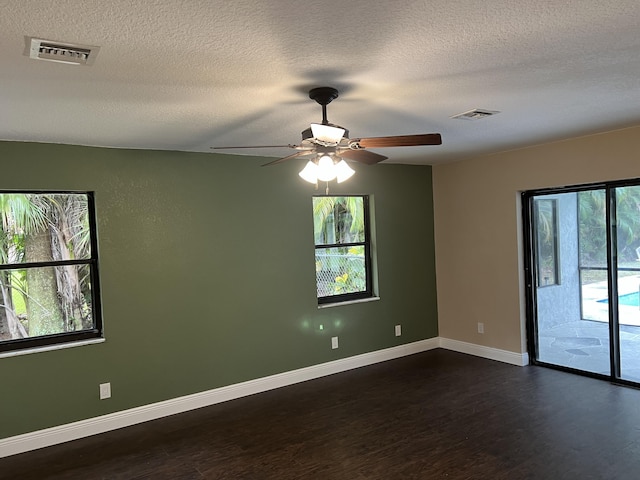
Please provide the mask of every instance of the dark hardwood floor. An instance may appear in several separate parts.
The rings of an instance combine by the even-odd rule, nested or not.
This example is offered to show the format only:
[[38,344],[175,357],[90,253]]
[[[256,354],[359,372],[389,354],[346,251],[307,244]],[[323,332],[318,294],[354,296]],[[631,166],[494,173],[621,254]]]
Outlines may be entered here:
[[37,451],[0,459],[0,478],[16,480],[69,479],[260,479],[510,479],[640,479],[640,391],[541,367],[517,367],[443,350],[435,350],[256,395]]

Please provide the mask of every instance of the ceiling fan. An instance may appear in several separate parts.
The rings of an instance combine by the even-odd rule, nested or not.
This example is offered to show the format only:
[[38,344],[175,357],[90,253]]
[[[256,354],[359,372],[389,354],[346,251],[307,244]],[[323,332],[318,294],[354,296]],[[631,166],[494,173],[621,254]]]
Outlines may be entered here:
[[291,148],[297,150],[295,153],[268,163],[262,166],[273,165],[302,156],[313,156],[303,171],[300,172],[300,176],[311,183],[336,179],[340,182],[350,177],[354,172],[343,159],[347,159],[369,165],[377,164],[388,157],[366,150],[371,147],[375,148],[409,146],[438,145],[442,144],[441,135],[437,133],[350,139],[348,130],[340,126],[327,122],[327,105],[339,96],[337,89],[330,87],[318,87],[309,91],[309,97],[322,106],[322,123],[314,123],[302,132],[302,140],[300,144],[221,147],[210,147],[214,149],[257,148]]

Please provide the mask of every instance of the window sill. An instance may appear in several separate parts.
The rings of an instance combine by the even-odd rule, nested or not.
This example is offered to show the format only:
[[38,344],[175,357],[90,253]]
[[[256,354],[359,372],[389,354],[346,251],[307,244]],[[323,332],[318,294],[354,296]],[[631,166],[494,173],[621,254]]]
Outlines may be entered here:
[[317,309],[321,309],[334,307],[354,304],[371,302],[380,300],[380,296],[375,296],[371,297],[354,300],[351,300],[339,302],[331,303],[319,304]]
[[17,356],[43,352],[63,349],[81,346],[101,343],[105,342],[105,338],[98,338],[96,339],[84,340],[73,342],[64,343],[44,346],[27,349],[3,352],[0,352],[0,358],[4,358]]

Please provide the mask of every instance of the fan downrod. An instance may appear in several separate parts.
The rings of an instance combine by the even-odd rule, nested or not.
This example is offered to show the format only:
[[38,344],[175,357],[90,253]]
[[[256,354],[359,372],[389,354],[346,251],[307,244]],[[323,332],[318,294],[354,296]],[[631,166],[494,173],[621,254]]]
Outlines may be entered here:
[[329,104],[332,100],[336,99],[339,95],[338,90],[334,88],[330,87],[320,87],[309,90],[309,98],[314,99],[319,105],[325,106]]

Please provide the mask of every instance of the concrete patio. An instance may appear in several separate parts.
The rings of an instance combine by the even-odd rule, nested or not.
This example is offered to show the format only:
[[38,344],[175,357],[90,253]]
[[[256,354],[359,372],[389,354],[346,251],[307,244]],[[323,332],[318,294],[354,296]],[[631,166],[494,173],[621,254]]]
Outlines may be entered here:
[[[607,282],[598,282],[582,286],[582,314],[585,319],[573,320],[550,326],[540,325],[538,333],[538,360],[545,362],[606,375],[610,375],[610,348],[608,318],[608,303],[604,301],[607,297]],[[620,341],[622,378],[640,383],[640,307],[620,305]],[[620,295],[637,292],[640,280],[640,275],[620,278],[618,284]]]

